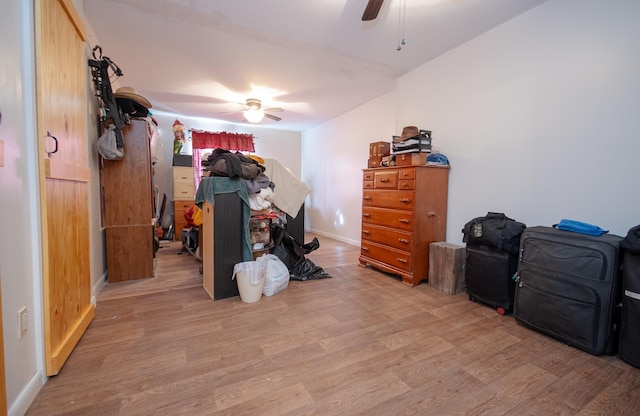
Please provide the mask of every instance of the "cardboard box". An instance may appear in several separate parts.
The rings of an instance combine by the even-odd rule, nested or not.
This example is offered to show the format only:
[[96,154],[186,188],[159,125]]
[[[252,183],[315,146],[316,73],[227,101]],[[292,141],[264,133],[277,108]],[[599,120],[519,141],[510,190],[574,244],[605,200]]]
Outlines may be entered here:
[[369,160],[375,157],[380,158],[384,156],[389,156],[391,153],[391,147],[390,142],[374,142],[370,144],[369,155]]
[[395,156],[396,166],[420,165],[426,165],[427,156],[431,153],[423,152],[418,153],[396,154]]

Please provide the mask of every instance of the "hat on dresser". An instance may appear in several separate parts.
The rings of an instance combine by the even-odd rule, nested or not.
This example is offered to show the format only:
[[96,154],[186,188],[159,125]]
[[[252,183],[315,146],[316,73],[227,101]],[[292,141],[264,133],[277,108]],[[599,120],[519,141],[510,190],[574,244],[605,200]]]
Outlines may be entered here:
[[414,126],[407,126],[403,128],[402,133],[400,137],[400,140],[405,140],[412,137],[419,135],[419,131],[418,127]]
[[151,103],[144,97],[138,94],[135,88],[128,86],[118,88],[114,94],[115,98],[122,98],[131,100],[143,106],[148,109],[152,107]]

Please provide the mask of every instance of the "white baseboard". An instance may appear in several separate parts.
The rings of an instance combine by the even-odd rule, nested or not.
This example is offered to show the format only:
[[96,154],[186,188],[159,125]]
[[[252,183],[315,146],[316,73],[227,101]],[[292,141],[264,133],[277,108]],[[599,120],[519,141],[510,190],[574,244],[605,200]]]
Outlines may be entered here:
[[307,232],[334,239],[345,243],[359,247],[360,247],[360,240],[353,240],[345,238],[341,236],[332,234],[317,230],[313,229],[308,229]]
[[107,280],[107,276],[106,272],[105,272],[92,288],[92,292],[91,301],[95,308],[97,304],[96,297],[99,292],[103,289],[106,284]]
[[37,395],[48,379],[41,371],[37,371],[29,381],[13,403],[10,406],[8,410],[8,416],[22,416],[26,414],[30,406],[35,399]]

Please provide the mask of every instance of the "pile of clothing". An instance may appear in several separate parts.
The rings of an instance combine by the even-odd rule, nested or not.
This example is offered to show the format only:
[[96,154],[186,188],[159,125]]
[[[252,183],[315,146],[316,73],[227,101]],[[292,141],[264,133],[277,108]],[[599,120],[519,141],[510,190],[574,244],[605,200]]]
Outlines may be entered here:
[[249,196],[250,209],[254,211],[259,211],[270,209],[275,199],[274,191],[275,185],[265,174],[264,160],[258,156],[252,155],[245,155],[239,152],[232,153],[228,150],[217,148],[203,158],[201,163],[203,172],[207,172],[208,176],[219,176],[240,179],[244,181],[247,187],[247,192]]

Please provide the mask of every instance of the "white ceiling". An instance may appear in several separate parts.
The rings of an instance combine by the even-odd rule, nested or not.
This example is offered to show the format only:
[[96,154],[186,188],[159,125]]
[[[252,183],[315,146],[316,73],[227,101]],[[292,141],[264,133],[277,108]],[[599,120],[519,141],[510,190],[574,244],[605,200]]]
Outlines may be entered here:
[[[287,130],[301,131],[327,121],[393,89],[398,77],[508,20],[542,3],[547,0],[385,0],[376,21],[361,22],[366,0],[83,0],[83,10],[105,54],[122,69],[124,75],[114,82],[114,86],[132,86],[153,104],[152,110],[243,123],[240,111],[246,98],[260,98],[266,107],[282,107],[284,112],[274,113],[283,118],[279,123],[266,118],[260,125]],[[407,43],[397,51],[403,32]]]

